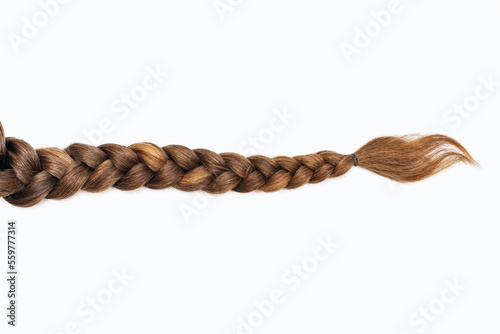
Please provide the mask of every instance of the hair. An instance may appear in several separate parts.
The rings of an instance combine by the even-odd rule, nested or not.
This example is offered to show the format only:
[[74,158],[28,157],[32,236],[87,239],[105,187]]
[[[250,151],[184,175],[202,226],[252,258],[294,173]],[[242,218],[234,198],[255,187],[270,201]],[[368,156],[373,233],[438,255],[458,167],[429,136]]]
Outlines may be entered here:
[[158,146],[151,143],[138,143],[127,147],[115,144],[105,144],[97,147],[85,144],[74,143],[65,149],[51,148],[35,149],[25,141],[11,137],[5,137],[3,128],[0,122],[0,196],[14,206],[30,207],[45,199],[66,199],[81,190],[92,192],[100,192],[112,187],[122,190],[133,190],[144,186],[151,189],[164,189],[170,187],[184,191],[204,191],[214,194],[220,194],[231,190],[244,193],[254,191],[272,192],[283,189],[293,189],[308,183],[316,183],[345,174],[352,166],[358,166],[398,182],[413,182],[425,179],[458,162],[478,165],[462,145],[452,138],[443,135],[413,136],[393,136],[381,137],[371,140],[351,155],[340,154],[333,151],[321,151],[316,153],[291,157],[281,156],[271,158],[260,155],[247,157],[234,153],[218,154],[206,149],[191,149],[178,145]]

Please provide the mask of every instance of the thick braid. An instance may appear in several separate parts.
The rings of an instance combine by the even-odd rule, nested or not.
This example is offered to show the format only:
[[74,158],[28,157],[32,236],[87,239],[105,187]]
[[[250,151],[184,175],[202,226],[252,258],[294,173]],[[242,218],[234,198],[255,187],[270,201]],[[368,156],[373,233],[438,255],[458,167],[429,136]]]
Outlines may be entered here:
[[353,165],[351,157],[327,151],[296,157],[277,157],[273,159],[258,155],[247,158],[235,153],[218,154],[205,149],[191,149],[178,145],[170,145],[162,148],[150,143],[138,143],[129,147],[113,144],[106,144],[98,147],[82,144],[74,144],[63,150],[55,148],[45,148],[36,150],[22,139],[6,138],[1,146],[3,169],[0,173],[0,193],[9,203],[19,206],[32,206],[44,199],[66,199],[80,190],[98,192],[114,187],[123,190],[133,190],[144,186],[153,189],[161,189],[172,187],[184,191],[193,191],[202,190],[216,194],[222,193],[232,190],[240,192],[260,191],[271,192],[286,188],[296,188],[309,182],[316,183],[331,177],[343,174]]
[[[371,149],[369,143],[352,155],[344,155],[331,151],[322,151],[317,153],[292,157],[280,156],[273,158],[258,155],[247,157],[234,153],[218,154],[205,149],[190,149],[179,145],[159,146],[149,143],[138,143],[128,147],[115,144],[107,144],[96,147],[84,144],[73,144],[64,150],[56,148],[44,148],[36,150],[25,141],[11,137],[6,138],[0,123],[0,195],[11,204],[24,207],[32,206],[44,199],[65,199],[79,191],[98,192],[114,187],[123,190],[132,190],[142,187],[161,189],[171,187],[184,191],[204,191],[215,194],[223,193],[232,190],[239,192],[263,191],[268,192],[299,187],[307,183],[316,183],[342,175],[358,162],[361,167],[364,163],[377,173],[401,181],[414,181],[427,177],[457,161],[474,162],[464,148],[452,139],[444,136],[434,139],[438,146],[454,144],[460,152],[441,149],[444,153],[434,158],[428,156],[431,151],[436,155],[436,147],[418,141],[432,136],[411,140],[404,137],[381,137],[376,140],[392,140],[401,146],[413,143],[425,154],[415,155],[412,147],[406,148],[407,152],[400,152],[402,159],[392,158],[385,164],[376,153],[377,149]],[[394,168],[394,164],[414,174],[405,176],[395,175],[383,170],[383,166]],[[414,166],[423,162],[425,168]],[[405,166],[405,161],[409,161],[413,166]],[[434,170],[425,171],[429,164]],[[369,166],[373,161],[377,161],[377,165]],[[387,154],[394,154],[390,149]]]

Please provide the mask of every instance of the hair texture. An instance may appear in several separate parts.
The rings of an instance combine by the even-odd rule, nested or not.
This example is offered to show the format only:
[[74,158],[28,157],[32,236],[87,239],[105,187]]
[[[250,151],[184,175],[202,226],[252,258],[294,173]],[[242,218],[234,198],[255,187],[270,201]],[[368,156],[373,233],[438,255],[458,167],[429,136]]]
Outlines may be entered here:
[[273,158],[257,155],[247,157],[234,153],[218,154],[205,149],[191,149],[178,145],[160,147],[151,143],[137,143],[128,147],[115,144],[106,144],[96,147],[84,144],[73,144],[65,149],[51,148],[35,149],[23,140],[5,136],[0,122],[0,196],[14,206],[30,207],[45,199],[65,199],[79,191],[100,192],[112,187],[122,190],[133,190],[144,186],[153,189],[175,188],[184,191],[204,191],[214,194],[230,191],[245,192],[258,191],[271,192],[283,189],[293,189],[308,183],[316,183],[345,174],[352,167],[356,165],[393,180],[401,182],[412,182],[425,179],[458,162],[477,164],[464,147],[454,139],[443,135],[382,137],[371,140],[351,155],[345,155],[330,151],[321,151],[317,153],[292,157],[280,156]]

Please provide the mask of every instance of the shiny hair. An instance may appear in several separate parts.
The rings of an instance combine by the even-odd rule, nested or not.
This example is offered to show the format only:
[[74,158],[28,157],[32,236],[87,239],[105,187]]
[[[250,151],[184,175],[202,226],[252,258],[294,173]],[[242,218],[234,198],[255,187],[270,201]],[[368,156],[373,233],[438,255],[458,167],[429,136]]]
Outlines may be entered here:
[[375,138],[348,156],[331,151],[321,151],[316,153],[291,157],[281,156],[271,158],[259,155],[245,157],[236,153],[217,153],[204,149],[191,149],[178,145],[158,146],[151,143],[137,143],[128,147],[115,144],[105,144],[97,147],[84,144],[73,144],[65,149],[51,148],[35,149],[23,140],[5,136],[0,122],[0,196],[12,205],[30,207],[45,199],[65,199],[79,191],[98,192],[114,187],[123,190],[133,190],[144,186],[153,189],[173,188],[184,191],[204,191],[215,194],[223,193],[232,190],[238,192],[262,191],[267,192],[300,187],[307,183],[316,183],[342,175],[356,165],[380,175],[399,182],[412,182],[425,179],[458,162],[476,165],[475,161],[463,146],[452,138],[442,135],[414,136],[391,136]]

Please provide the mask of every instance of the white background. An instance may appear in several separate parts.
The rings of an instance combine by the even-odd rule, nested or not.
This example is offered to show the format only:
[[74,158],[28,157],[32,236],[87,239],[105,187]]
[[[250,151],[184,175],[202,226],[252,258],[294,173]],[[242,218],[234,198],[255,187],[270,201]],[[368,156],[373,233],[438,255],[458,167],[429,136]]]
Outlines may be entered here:
[[[253,148],[249,136],[259,137],[256,153],[270,156],[307,154],[327,149],[349,154],[375,136],[442,132],[459,140],[481,164],[481,168],[459,165],[420,183],[400,185],[356,167],[343,177],[291,191],[245,194],[231,193],[210,197],[173,190],[120,192],[114,189],[98,194],[80,193],[64,201],[46,201],[30,209],[17,208],[0,202],[0,232],[5,234],[8,219],[18,220],[20,265],[18,327],[6,326],[7,285],[3,278],[0,285],[1,333],[417,333],[499,332],[500,296],[498,186],[498,137],[500,86],[495,86],[486,98],[473,100],[483,77],[500,82],[499,56],[500,2],[492,0],[466,1],[402,1],[389,23],[378,31],[373,14],[392,5],[387,1],[220,1],[232,10],[218,13],[212,1],[73,1],[59,5],[58,11],[16,48],[12,36],[22,37],[23,27],[42,11],[40,2],[23,0],[0,3],[0,119],[8,136],[22,138],[36,147],[61,147],[87,140],[85,133],[94,133],[97,144],[112,142],[127,145],[141,141],[243,153]],[[158,68],[169,75],[125,116],[113,112],[115,102],[141,85],[148,68]],[[319,239],[334,239],[340,246],[305,277],[297,290],[284,279],[293,265],[310,264]],[[285,300],[266,316],[256,314],[255,303],[268,299],[274,289],[282,292]],[[348,61],[341,48],[355,43],[356,35],[367,27],[373,29],[368,46],[361,45]],[[117,270],[134,276],[118,294],[107,290]],[[443,302],[442,293],[448,293],[446,280],[462,285],[452,302]],[[106,304],[92,316],[77,309],[90,310],[87,301],[97,297]],[[472,111],[460,114],[452,108],[466,102],[480,101]],[[286,124],[275,121],[276,109],[294,115]],[[239,319],[259,319],[257,325],[238,330]],[[5,269],[5,238],[1,239],[0,261]],[[96,132],[102,122],[111,122],[106,134]]]

